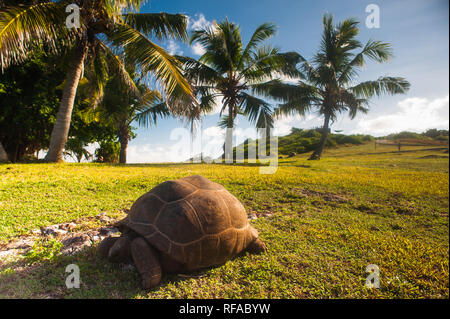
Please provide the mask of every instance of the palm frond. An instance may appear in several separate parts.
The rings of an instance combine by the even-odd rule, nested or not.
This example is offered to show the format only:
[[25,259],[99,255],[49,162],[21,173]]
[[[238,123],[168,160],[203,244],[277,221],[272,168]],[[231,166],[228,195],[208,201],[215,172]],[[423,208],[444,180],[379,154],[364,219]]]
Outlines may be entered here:
[[123,11],[130,12],[139,12],[140,8],[150,0],[103,0],[101,1],[95,1],[97,2],[101,2],[99,3],[108,13],[113,14],[119,14]]
[[139,125],[146,127],[148,127],[152,125],[156,125],[158,118],[164,118],[169,117],[172,115],[166,103],[167,102],[162,101],[161,95],[156,91],[148,90],[143,96],[142,102],[138,109],[139,113],[138,112],[134,118],[138,121]]
[[184,75],[187,80],[191,83],[195,83],[197,85],[202,85],[213,84],[217,82],[222,77],[217,71],[201,62],[191,58],[190,57],[176,56],[177,60],[183,64]]
[[89,83],[88,87],[90,104],[94,109],[100,103],[103,97],[104,93],[104,87],[105,87],[109,77],[109,72],[108,63],[105,56],[103,47],[101,45],[100,41],[90,47],[91,53],[87,61],[86,60],[87,67],[85,67],[86,71],[85,73]]
[[187,40],[187,16],[180,14],[156,13],[129,13],[124,16],[125,23],[149,37],[154,37],[159,40],[171,38],[174,39]]
[[308,101],[304,101],[300,100],[296,99],[298,100],[287,101],[286,103],[282,103],[277,106],[274,110],[273,114],[275,118],[279,118],[285,116],[293,116],[298,115],[302,117],[303,117],[313,109],[314,105],[309,103]]
[[261,25],[256,29],[247,45],[242,54],[241,65],[243,65],[246,61],[250,59],[253,54],[255,54],[254,50],[257,49],[260,44],[265,41],[272,37],[277,31],[277,25],[268,22]]
[[283,56],[279,54],[279,49],[271,46],[260,46],[254,54],[245,69],[240,72],[241,76],[247,81],[254,83],[253,82],[263,81],[271,78],[278,72],[282,70],[285,66],[285,61]]
[[186,79],[182,76],[181,69],[181,64],[177,60],[161,47],[152,42],[140,32],[125,24],[117,24],[113,32],[107,34],[110,39],[115,46],[123,46],[127,58],[131,63],[140,67],[143,73],[152,73],[155,77],[164,87],[167,95],[171,95],[177,87],[187,95],[192,95],[192,90]]
[[388,94],[392,95],[397,94],[403,94],[407,92],[410,87],[410,83],[402,77],[381,77],[374,81],[366,81],[359,84],[348,89],[358,97],[362,97],[368,99],[374,96],[380,96],[384,94]]
[[279,80],[272,80],[267,82],[251,86],[253,92],[259,95],[263,96],[279,101],[283,102],[288,101],[309,101],[309,103],[317,103],[321,101],[320,90],[313,86],[300,81],[296,84],[286,84]]
[[342,71],[340,73],[338,81],[339,83],[344,84],[348,83],[350,80],[356,76],[357,72],[356,68],[361,68],[366,64],[365,57],[375,61],[381,63],[388,61],[392,56],[392,49],[390,44],[377,41],[369,40],[361,51],[357,54],[354,57],[350,62],[346,64]]
[[241,95],[242,102],[240,107],[243,111],[243,113],[249,120],[251,122],[255,123],[257,128],[272,128],[274,122],[272,116],[273,112],[270,104],[263,100],[245,93]]
[[66,28],[65,21],[67,16],[65,10],[66,4],[63,2],[56,3],[51,1],[28,6],[17,6],[2,8],[0,12],[0,64],[1,70],[14,63],[19,63],[25,60],[28,54],[28,51],[36,42],[45,44],[52,52],[56,53],[62,42],[70,43],[74,39],[78,32],[74,29],[70,30]]
[[136,85],[136,83],[127,70],[124,63],[124,59],[121,58],[113,52],[113,50],[106,45],[103,41],[97,40],[97,44],[101,49],[100,53],[104,55],[108,64],[108,67],[111,73],[119,77],[119,78],[126,89],[126,92],[132,93],[133,95],[137,96],[141,95],[139,89]]
[[368,106],[370,101],[364,98],[360,98],[356,97],[353,93],[343,88],[339,94],[339,100],[337,104],[344,110],[348,111],[351,119],[354,119],[357,114],[360,113],[366,114],[369,110]]
[[242,42],[239,28],[236,24],[231,23],[227,20],[220,23],[215,23],[210,27],[205,29],[195,30],[192,34],[190,41],[190,44],[197,43],[201,44],[206,51],[199,61],[215,69],[219,74],[223,74],[238,67],[241,58],[242,50]]

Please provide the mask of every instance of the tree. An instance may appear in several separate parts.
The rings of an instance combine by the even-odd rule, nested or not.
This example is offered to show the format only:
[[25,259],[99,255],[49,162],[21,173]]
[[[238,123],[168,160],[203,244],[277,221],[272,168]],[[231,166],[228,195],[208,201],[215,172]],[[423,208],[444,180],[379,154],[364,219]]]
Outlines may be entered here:
[[330,123],[335,121],[339,113],[348,112],[352,120],[359,112],[367,113],[369,109],[369,100],[374,96],[380,96],[384,94],[402,94],[407,92],[410,86],[409,82],[403,78],[386,76],[370,81],[365,81],[355,85],[360,69],[366,65],[366,58],[381,63],[388,61],[392,56],[391,44],[370,40],[364,46],[356,38],[359,32],[357,20],[347,19],[334,26],[332,15],[323,15],[323,31],[321,43],[319,50],[310,63],[299,54],[293,59],[299,80],[297,84],[288,84],[275,80],[268,84],[263,84],[255,87],[255,91],[264,95],[274,97],[281,103],[274,112],[278,115],[289,115],[298,114],[302,116],[314,110],[318,111],[324,118],[324,123],[321,132],[322,136],[318,146],[309,159],[320,159],[330,131]]
[[[14,63],[19,63],[24,61],[32,44],[38,41],[45,44],[55,53],[61,53],[70,58],[70,63],[55,124],[52,131],[49,149],[46,158],[50,163],[62,160],[63,149],[67,140],[71,121],[73,107],[79,82],[83,74],[85,61],[90,58],[93,68],[102,67],[104,56],[108,61],[107,66],[111,71],[120,76],[123,82],[128,85],[130,91],[136,91],[133,81],[125,70],[122,52],[126,54],[129,63],[137,65],[142,74],[152,74],[162,85],[166,94],[191,95],[191,88],[182,76],[177,60],[159,46],[149,40],[150,35],[160,39],[168,38],[185,39],[187,19],[184,15],[161,13],[138,13],[139,9],[145,0],[63,0],[59,1],[47,1],[25,6],[7,6],[0,9],[0,65],[2,70]],[[68,29],[65,24],[67,16],[66,7],[73,2],[80,7],[80,28]],[[97,79],[96,102],[100,101],[106,79],[92,72]]]
[[[45,54],[43,48],[35,47],[29,53],[28,59],[23,64],[10,66],[0,77],[0,140],[11,161],[17,162],[23,161],[25,157],[36,154],[41,150],[48,149],[53,125],[55,121],[65,77],[64,62],[56,57]],[[109,139],[115,135],[115,130],[103,123],[94,122],[86,123],[83,116],[91,107],[92,102],[90,90],[83,89],[84,86],[91,86],[86,84],[80,86],[74,105],[68,142],[66,144],[66,149],[69,153],[74,144],[69,144],[72,139],[76,139],[84,145]],[[88,83],[88,79],[84,78],[79,83]],[[90,77],[87,71],[85,75]]]
[[53,123],[55,119],[62,89],[59,87],[64,79],[64,73],[57,60],[44,54],[42,48],[36,47],[30,53],[27,62],[12,66],[0,75],[0,141],[12,162],[22,161],[25,156],[37,153],[39,150],[48,148]]
[[145,85],[136,79],[136,86],[139,90],[141,99],[138,96],[122,94],[124,89],[118,78],[114,77],[108,83],[105,89],[105,97],[98,109],[91,113],[101,122],[114,126],[120,145],[119,163],[126,164],[128,141],[134,137],[131,126],[134,121],[138,121],[138,123],[147,127],[156,123],[158,117],[166,117],[171,115],[170,110],[166,103],[162,101],[162,98],[158,91],[151,90]]
[[229,147],[226,157],[232,156],[232,130],[237,115],[241,113],[258,127],[269,129],[273,127],[272,108],[269,103],[251,94],[252,87],[265,82],[271,80],[278,73],[287,72],[286,61],[291,56],[289,53],[281,54],[278,49],[261,43],[273,36],[276,31],[276,25],[269,23],[264,23],[256,29],[246,47],[243,46],[239,26],[226,20],[211,27],[193,31],[190,42],[202,45],[206,52],[197,60],[186,57],[177,57],[184,65],[184,74],[192,86],[195,93],[200,99],[200,110],[207,113],[212,110],[217,100],[222,100],[221,116],[224,111],[227,130],[225,145]]

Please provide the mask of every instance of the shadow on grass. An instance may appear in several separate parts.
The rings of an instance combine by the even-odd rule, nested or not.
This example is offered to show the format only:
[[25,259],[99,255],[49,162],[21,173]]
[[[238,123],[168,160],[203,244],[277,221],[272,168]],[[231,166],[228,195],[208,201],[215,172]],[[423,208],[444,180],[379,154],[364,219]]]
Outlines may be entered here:
[[[144,297],[163,288],[169,284],[174,284],[178,282],[206,276],[210,268],[184,274],[164,274],[161,283],[156,287],[150,290],[145,290],[141,288],[140,276],[134,266],[111,263],[97,256],[96,247],[92,246],[72,256],[57,256],[49,260],[42,260],[33,262],[24,257],[12,261],[0,263],[0,298],[14,298],[53,299],[69,298],[114,299]],[[66,272],[66,267],[72,264],[79,266],[80,288],[67,288],[66,281],[72,272]]]

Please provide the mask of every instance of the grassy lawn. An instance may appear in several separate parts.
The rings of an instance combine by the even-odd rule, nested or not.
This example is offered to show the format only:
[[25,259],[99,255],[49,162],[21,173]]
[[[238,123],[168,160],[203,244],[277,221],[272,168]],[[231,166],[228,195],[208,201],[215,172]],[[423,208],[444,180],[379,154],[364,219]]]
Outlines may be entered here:
[[[42,226],[73,221],[82,229],[100,227],[95,215],[104,212],[112,218],[121,218],[139,196],[165,180],[199,174],[222,184],[243,203],[249,213],[254,213],[259,217],[251,221],[268,247],[268,252],[261,255],[243,254],[221,266],[184,275],[166,275],[159,286],[151,291],[141,291],[137,272],[99,259],[95,253],[95,246],[76,256],[61,256],[58,252],[58,244],[52,241],[37,244],[29,255],[0,261],[0,298],[22,297],[91,298],[449,298],[449,158],[443,151],[422,151],[412,148],[404,148],[405,152],[397,153],[390,147],[379,147],[375,151],[372,144],[328,150],[321,161],[306,161],[306,154],[280,160],[278,171],[273,175],[260,175],[258,167],[246,165],[198,164],[113,165],[93,164],[0,164],[0,245]],[[365,289],[365,267],[375,263],[380,269],[381,289]],[[79,265],[82,284],[79,289],[67,289],[65,267],[72,263]]]

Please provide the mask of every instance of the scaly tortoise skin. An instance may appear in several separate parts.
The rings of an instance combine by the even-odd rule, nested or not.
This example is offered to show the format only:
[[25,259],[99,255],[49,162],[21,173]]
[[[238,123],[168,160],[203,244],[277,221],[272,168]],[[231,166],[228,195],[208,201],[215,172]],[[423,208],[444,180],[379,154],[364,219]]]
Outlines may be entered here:
[[131,256],[143,278],[143,288],[150,288],[158,284],[163,270],[167,272],[198,269],[222,264],[245,250],[255,253],[265,251],[265,246],[258,238],[258,232],[248,222],[246,211],[242,204],[221,185],[211,181],[201,176],[196,175],[162,183],[143,195],[133,204],[127,217],[117,224],[123,234],[120,240],[109,238],[105,239],[99,246],[100,253],[113,261],[122,261],[127,259]]

